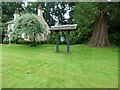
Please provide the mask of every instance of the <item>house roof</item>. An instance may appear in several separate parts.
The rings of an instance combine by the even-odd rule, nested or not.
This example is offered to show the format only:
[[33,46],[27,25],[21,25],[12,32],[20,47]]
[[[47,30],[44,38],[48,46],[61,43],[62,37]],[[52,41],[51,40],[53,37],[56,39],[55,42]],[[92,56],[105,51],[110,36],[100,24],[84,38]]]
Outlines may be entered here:
[[5,23],[8,24],[13,24],[17,21],[16,20],[12,20],[8,22]]

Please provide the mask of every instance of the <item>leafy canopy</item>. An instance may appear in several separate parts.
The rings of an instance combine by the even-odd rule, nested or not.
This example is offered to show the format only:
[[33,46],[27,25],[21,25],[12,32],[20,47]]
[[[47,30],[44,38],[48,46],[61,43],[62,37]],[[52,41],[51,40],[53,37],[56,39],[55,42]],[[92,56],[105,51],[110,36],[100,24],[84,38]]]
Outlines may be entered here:
[[0,35],[2,35],[2,24],[0,22]]
[[83,3],[82,1],[82,3],[78,3],[75,7],[74,11],[74,15],[75,23],[79,24],[78,25],[78,27],[87,27],[94,22],[96,16],[97,17],[99,14],[99,10],[97,6],[97,3],[85,3],[87,2]]
[[14,26],[14,32],[15,36],[18,36],[18,34],[21,35],[19,34],[25,33],[29,35],[33,35],[35,33],[42,33],[44,29],[42,25],[39,20],[39,19],[36,15],[32,14],[23,14],[23,15],[19,17],[16,21],[15,25]]
[[99,9],[97,5],[97,3],[81,2],[83,3],[76,3],[74,10],[73,16],[74,20],[74,23],[77,23],[78,27],[77,25],[78,29],[75,34],[72,34],[72,37],[75,37],[72,39],[76,41],[74,42],[81,43],[86,43],[90,40],[87,40],[91,37],[92,31],[92,30],[94,23],[96,17],[99,16]]

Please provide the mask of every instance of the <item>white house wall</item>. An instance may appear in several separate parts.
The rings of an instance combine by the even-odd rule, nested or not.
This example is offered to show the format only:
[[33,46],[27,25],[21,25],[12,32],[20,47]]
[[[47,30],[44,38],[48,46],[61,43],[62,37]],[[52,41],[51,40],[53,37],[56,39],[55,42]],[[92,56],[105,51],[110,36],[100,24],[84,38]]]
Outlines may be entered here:
[[24,40],[25,36],[25,33],[22,33],[21,35],[21,39],[22,37]]

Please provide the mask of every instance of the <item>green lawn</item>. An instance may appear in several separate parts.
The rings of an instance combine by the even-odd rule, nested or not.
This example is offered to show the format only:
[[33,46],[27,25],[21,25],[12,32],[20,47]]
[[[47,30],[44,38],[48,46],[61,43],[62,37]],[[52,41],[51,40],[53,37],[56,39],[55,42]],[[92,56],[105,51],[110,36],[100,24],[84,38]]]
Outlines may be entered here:
[[2,67],[3,65],[2,72],[2,87],[5,88],[117,88],[118,86],[118,48],[90,48],[85,45],[72,45],[71,47],[71,51],[70,55],[66,55],[66,46],[61,44],[60,49],[60,53],[55,53],[55,45],[45,44],[47,45],[40,45],[36,47],[30,47],[27,45],[3,45],[2,47],[3,53],[2,58],[3,62]]
[[0,45],[0,89],[2,89],[2,52],[1,54],[2,50],[2,47]]

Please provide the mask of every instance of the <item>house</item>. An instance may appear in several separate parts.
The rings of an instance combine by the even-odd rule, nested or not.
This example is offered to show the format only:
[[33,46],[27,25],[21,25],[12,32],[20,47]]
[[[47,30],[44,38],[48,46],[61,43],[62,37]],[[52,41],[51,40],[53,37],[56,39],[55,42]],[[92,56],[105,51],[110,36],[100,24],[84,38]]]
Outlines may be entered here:
[[[36,35],[36,41],[44,41],[48,39],[50,34],[50,28],[45,20],[43,16],[43,12],[41,6],[42,5],[39,5],[38,10],[38,14],[39,20],[43,26],[45,30],[43,33],[40,33]],[[16,20],[20,15],[18,10],[19,9],[15,10],[14,17],[14,19],[6,23],[7,24],[8,24],[7,34],[9,38],[9,40],[13,40],[11,39],[13,38],[11,33],[14,29],[14,25],[16,21]],[[21,36],[21,38],[25,39],[23,40],[28,40],[29,42],[30,38],[30,37],[24,33],[22,33]]]

